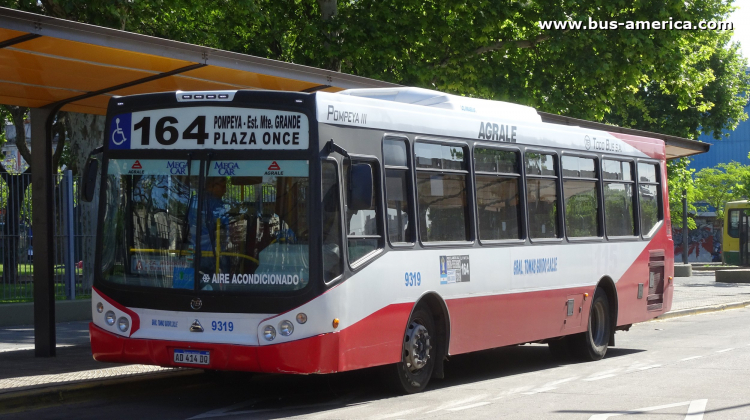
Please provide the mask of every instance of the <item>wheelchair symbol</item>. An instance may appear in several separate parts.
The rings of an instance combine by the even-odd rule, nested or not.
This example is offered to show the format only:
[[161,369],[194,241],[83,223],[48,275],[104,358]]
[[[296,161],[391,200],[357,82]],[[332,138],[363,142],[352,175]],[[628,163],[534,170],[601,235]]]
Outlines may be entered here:
[[[119,127],[120,118],[116,118],[116,130],[113,131],[112,136],[112,140],[113,144],[118,145],[118,146],[127,141],[127,138],[125,137],[123,129]],[[118,133],[122,139],[118,142],[115,138]]]

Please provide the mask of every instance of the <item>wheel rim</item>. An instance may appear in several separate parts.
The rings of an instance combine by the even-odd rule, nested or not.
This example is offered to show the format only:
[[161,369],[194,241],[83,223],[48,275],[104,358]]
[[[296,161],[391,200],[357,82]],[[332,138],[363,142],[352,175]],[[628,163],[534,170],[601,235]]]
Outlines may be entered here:
[[428,330],[418,320],[414,320],[410,324],[405,336],[404,355],[404,361],[406,366],[411,373],[415,373],[426,366],[430,358],[430,351],[432,348],[430,341],[430,335]]
[[593,343],[596,347],[602,347],[609,341],[606,333],[607,329],[607,324],[606,315],[604,307],[600,302],[596,302],[592,308],[591,325],[591,336]]

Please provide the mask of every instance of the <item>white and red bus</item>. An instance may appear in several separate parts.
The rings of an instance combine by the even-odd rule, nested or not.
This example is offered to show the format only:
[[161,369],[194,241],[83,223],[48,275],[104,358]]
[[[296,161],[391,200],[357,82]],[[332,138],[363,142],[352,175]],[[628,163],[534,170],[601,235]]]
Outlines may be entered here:
[[321,93],[238,91],[157,93],[111,99],[107,115],[108,138],[102,153],[97,272],[92,300],[91,344],[95,360],[225,370],[311,374],[381,366],[400,392],[422,391],[431,377],[442,377],[446,356],[529,342],[548,343],[552,352],[594,360],[603,358],[616,332],[669,311],[672,299],[673,249],[668,208],[664,141],[651,138],[544,123],[534,109],[513,104],[459,97],[413,87]]

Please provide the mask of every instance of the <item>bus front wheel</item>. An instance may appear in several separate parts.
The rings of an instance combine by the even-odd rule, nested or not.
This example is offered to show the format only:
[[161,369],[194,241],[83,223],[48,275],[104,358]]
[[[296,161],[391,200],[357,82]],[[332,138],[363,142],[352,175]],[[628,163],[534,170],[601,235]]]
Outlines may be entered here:
[[410,394],[420,392],[424,390],[432,375],[435,364],[436,354],[435,348],[437,339],[434,319],[428,307],[420,304],[412,314],[404,334],[401,361],[393,365],[387,366],[385,371],[387,380],[394,391],[401,394]]
[[602,288],[597,288],[594,297],[589,315],[588,328],[586,332],[570,337],[572,345],[575,355],[584,360],[588,360],[593,361],[602,359],[607,352],[609,340],[611,334],[612,324],[610,308],[606,292]]

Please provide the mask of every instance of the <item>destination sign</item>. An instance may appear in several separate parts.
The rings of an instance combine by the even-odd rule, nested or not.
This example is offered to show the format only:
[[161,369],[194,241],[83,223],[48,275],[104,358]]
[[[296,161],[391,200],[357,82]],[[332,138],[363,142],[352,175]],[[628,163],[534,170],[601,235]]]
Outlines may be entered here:
[[112,117],[108,137],[110,150],[154,149],[220,149],[243,150],[300,150],[309,148],[309,124],[307,116],[301,113],[285,111],[231,107],[183,107],[119,114]]

